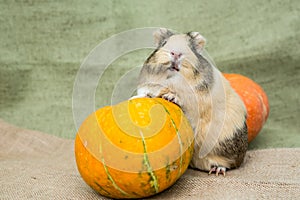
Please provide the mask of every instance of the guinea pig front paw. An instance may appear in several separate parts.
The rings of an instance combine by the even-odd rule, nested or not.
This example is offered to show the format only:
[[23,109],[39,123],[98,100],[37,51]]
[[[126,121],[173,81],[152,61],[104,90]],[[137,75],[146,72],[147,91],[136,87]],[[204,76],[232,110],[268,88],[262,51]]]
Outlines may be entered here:
[[163,94],[162,97],[164,99],[176,104],[181,107],[181,104],[179,99],[178,96],[177,96],[173,93],[165,93],[167,94]]
[[149,94],[141,94],[139,95],[133,96],[130,98],[128,99],[130,100],[138,98],[153,98],[153,95]]
[[154,98],[155,97],[154,94],[151,93],[147,91],[148,92],[143,92],[145,91],[141,92],[139,91],[137,95],[131,97],[129,100],[139,98]]

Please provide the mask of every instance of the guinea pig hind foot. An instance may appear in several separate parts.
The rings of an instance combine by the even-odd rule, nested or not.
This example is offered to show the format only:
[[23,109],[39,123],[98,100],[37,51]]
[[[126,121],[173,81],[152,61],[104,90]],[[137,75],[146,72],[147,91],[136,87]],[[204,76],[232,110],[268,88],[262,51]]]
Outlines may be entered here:
[[226,174],[226,168],[221,166],[213,166],[210,170],[208,174],[209,175],[213,173],[214,171],[216,174],[217,177],[219,174],[223,174],[224,178]]

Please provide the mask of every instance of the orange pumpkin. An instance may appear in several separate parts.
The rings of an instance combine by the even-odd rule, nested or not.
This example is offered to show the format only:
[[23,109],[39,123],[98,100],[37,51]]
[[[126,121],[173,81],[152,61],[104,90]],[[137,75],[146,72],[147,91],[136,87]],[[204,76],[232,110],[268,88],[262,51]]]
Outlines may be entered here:
[[241,98],[246,106],[247,112],[248,139],[248,142],[251,142],[258,134],[262,128],[268,117],[269,113],[269,107],[268,98],[266,94],[262,88],[256,83],[252,80],[242,75],[238,74],[227,74],[223,73],[224,77],[228,80],[233,88]]
[[87,184],[102,195],[112,198],[136,198],[147,197],[158,193],[164,190],[173,184],[186,170],[192,157],[194,136],[192,129],[180,108],[176,105],[160,98],[139,98],[125,101],[113,106],[107,106],[100,109],[88,116],[79,129],[75,141],[75,156],[78,169],[82,177]]

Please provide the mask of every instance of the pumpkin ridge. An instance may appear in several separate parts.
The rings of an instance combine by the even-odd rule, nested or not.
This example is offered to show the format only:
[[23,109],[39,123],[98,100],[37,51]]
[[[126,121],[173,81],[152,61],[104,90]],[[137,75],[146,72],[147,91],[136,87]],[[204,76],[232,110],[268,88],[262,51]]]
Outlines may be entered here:
[[181,154],[180,159],[180,163],[178,176],[180,176],[182,167],[183,158],[182,153],[183,155],[182,144],[182,140],[178,129],[174,121],[170,115],[171,122],[174,128],[175,128],[179,143],[180,151],[180,156]]
[[169,111],[161,102],[157,101],[158,103],[162,105],[168,115],[169,115],[172,125],[174,128],[176,132],[176,134],[178,138],[180,150],[180,163],[178,176],[180,176],[182,167],[183,159],[182,155],[183,153],[183,149],[182,140],[178,129],[173,118],[172,117]]
[[[118,186],[109,172],[109,171],[105,163],[105,161],[103,157],[102,156],[101,161],[102,163],[105,171],[109,180],[111,181],[113,186],[114,186],[114,188],[121,192],[123,195],[128,196],[130,195],[127,193]],[[102,155],[102,146],[100,142],[99,150]]]
[[110,195],[110,193],[106,190],[96,181],[94,181],[94,184],[98,187],[108,195]]
[[142,131],[140,129],[140,133],[141,137],[144,150],[144,151],[143,155],[144,153],[143,164],[147,167],[147,171],[149,175],[151,180],[150,183],[151,187],[153,187],[154,188],[156,193],[160,192],[159,191],[159,183],[158,185],[157,177],[156,177],[150,164],[149,158],[148,158],[146,142]]

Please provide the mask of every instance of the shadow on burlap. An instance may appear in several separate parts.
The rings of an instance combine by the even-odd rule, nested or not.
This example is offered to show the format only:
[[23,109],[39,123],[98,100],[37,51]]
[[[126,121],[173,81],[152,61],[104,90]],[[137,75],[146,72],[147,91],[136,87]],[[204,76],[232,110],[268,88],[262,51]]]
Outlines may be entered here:
[[[26,130],[15,127],[0,120],[0,181],[1,185],[0,190],[0,199],[106,199],[95,192],[84,183],[77,170],[74,158],[73,140],[62,139],[46,134],[34,131]],[[300,148],[293,149],[279,149],[257,150],[248,152],[244,163],[241,168],[229,171],[226,177],[210,175],[206,173],[189,169],[172,187],[158,195],[151,197],[150,199],[247,199],[296,199],[300,193],[300,172],[299,168],[300,162]]]

